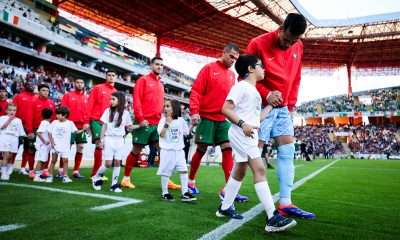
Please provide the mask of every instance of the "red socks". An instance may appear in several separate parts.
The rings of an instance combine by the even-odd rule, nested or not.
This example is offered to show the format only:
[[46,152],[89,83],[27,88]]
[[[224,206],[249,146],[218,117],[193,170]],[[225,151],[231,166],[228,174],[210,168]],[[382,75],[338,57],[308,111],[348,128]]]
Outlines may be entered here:
[[94,157],[94,164],[92,170],[92,176],[94,176],[97,172],[97,171],[100,167],[102,163],[102,150],[103,149],[95,147],[97,148],[95,148]]
[[131,171],[133,167],[138,161],[139,157],[140,159],[140,154],[133,154],[131,151],[127,158],[125,165],[124,175],[125,177],[129,177],[131,175]]
[[25,168],[29,158],[28,152],[29,151],[24,149],[22,156],[21,169],[24,168]]
[[190,180],[194,180],[199,167],[201,162],[202,157],[204,156],[205,152],[199,151],[197,148],[196,151],[192,158],[190,165],[190,169],[189,178]]
[[225,182],[227,182],[229,178],[233,167],[233,163],[232,150],[231,148],[225,148],[227,149],[222,149],[222,167],[224,172],[225,178]]
[[80,169],[80,167],[82,159],[83,154],[79,152],[76,152],[75,158],[75,162],[73,171],[79,171]]

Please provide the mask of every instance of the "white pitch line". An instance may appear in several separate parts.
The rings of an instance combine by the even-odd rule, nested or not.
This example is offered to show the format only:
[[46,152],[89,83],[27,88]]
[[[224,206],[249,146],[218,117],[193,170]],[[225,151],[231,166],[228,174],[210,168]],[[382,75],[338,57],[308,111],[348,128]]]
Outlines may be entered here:
[[14,183],[0,182],[0,185],[6,185],[20,187],[36,189],[69,194],[76,195],[85,196],[97,198],[108,199],[113,200],[118,202],[116,203],[108,204],[94,207],[90,208],[91,210],[96,211],[101,211],[110,209],[124,206],[132,204],[136,204],[142,202],[142,200],[131,198],[122,197],[116,196],[112,196],[103,194],[93,193],[82,192],[69,190],[54,188],[41,186],[25,184],[18,184]]
[[[226,223],[207,233],[199,238],[198,240],[219,240],[223,238],[254,218],[262,212],[265,211],[261,203],[255,206],[242,214],[244,218],[240,220],[231,219]],[[293,191],[302,185],[306,182],[319,174],[340,160],[338,159],[328,164],[294,183],[292,191]],[[279,192],[273,195],[274,203],[279,199]]]
[[8,225],[4,225],[0,226],[0,232],[4,232],[16,230],[17,229],[26,227],[26,225],[24,224],[12,224]]

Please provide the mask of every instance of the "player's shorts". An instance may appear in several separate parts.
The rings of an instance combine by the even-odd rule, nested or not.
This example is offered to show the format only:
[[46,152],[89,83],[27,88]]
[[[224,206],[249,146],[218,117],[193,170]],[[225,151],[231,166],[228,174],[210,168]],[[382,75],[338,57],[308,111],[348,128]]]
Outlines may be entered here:
[[98,139],[99,141],[101,137],[102,125],[100,122],[101,121],[93,120],[90,122],[90,126],[92,137],[92,143],[95,144]]
[[254,130],[253,138],[245,136],[242,129],[234,124],[229,130],[228,133],[234,159],[235,162],[247,162],[251,159],[261,158],[261,154],[258,145],[258,134],[256,130]]
[[283,107],[279,108],[273,108],[267,116],[261,123],[259,130],[259,139],[266,143],[272,138],[279,136],[294,136],[294,130],[293,123],[291,118],[287,107]]
[[58,154],[60,157],[61,158],[69,160],[70,152],[70,148],[58,147],[60,148],[55,147],[57,148],[51,150],[51,153],[54,154]]
[[0,135],[0,152],[6,152],[17,153],[18,151],[18,145],[19,141],[18,137],[10,135],[5,134],[1,134],[3,135]]
[[71,136],[71,145],[76,144],[83,144],[87,143],[87,135],[85,131],[78,133],[72,133]]
[[102,156],[103,160],[122,160],[124,156],[124,138],[121,136],[105,136],[104,139],[103,154]]
[[196,133],[195,142],[196,144],[219,145],[226,142],[229,142],[228,133],[229,128],[231,124],[227,121],[215,121],[203,118],[202,118],[199,124],[196,129]]
[[158,142],[159,138],[159,136],[157,130],[157,125],[151,125],[147,127],[143,127],[133,130],[132,135],[132,140],[133,144],[146,145]]
[[23,139],[23,144],[24,150],[29,150],[33,152],[36,150],[35,146],[36,136],[36,134],[33,138],[25,137]]
[[185,158],[185,154],[183,150],[171,150],[161,149],[160,152],[160,160],[159,169],[158,167],[157,175],[164,176],[168,176],[168,177],[172,175],[174,171],[185,172],[187,172],[187,167]]
[[36,147],[35,160],[38,161],[43,162],[47,162],[49,158],[49,154],[51,149],[51,145],[40,144],[36,144],[35,147]]

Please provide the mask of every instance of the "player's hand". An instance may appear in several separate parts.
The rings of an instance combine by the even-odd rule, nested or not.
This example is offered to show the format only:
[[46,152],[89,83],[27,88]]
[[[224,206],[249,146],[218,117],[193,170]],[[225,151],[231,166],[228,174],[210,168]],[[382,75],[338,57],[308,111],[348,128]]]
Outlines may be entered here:
[[148,127],[149,126],[149,122],[147,120],[143,120],[139,125],[141,126],[139,127]]
[[50,145],[50,141],[47,141],[46,143],[45,141],[45,145]]
[[86,131],[87,130],[89,129],[90,125],[88,124],[84,124],[82,129]]
[[33,139],[34,137],[34,133],[30,133],[29,135],[28,133],[28,138]]
[[194,114],[191,116],[192,120],[192,124],[194,124],[195,125],[199,123],[200,119],[200,115],[198,114]]
[[250,124],[244,123],[243,123],[242,127],[243,133],[244,131],[245,136],[253,138],[254,136],[253,137],[254,132],[253,132],[256,128],[257,130],[257,127],[249,125]]
[[274,91],[270,92],[270,93],[267,97],[266,99],[268,103],[269,104],[275,107],[281,105],[283,101],[281,92],[276,90],[277,91]]

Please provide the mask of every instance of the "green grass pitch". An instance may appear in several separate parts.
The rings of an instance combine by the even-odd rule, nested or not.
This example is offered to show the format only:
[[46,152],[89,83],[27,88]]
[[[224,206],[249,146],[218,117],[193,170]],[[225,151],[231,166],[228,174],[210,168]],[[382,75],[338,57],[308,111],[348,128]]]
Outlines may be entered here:
[[[218,192],[223,183],[223,174],[220,167],[211,167],[201,166],[197,180],[201,193],[196,204],[176,202],[165,202],[160,199],[160,179],[155,174],[157,168],[143,169],[133,169],[133,181],[138,188],[118,194],[108,192],[109,182],[105,183],[101,192],[93,191],[88,178],[68,184],[63,184],[57,180],[54,184],[34,183],[26,177],[14,173],[10,182],[36,185],[85,192],[96,193],[140,199],[142,203],[135,204],[98,212],[90,210],[91,207],[113,203],[113,200],[94,198],[20,187],[0,185],[0,226],[11,224],[27,224],[25,228],[0,233],[0,240],[17,239],[94,239],[98,240],[131,239],[196,239],[227,221],[215,217],[215,211],[219,204]],[[270,234],[264,233],[265,219],[264,212],[229,235],[224,239],[375,239],[399,239],[400,231],[398,224],[400,220],[400,161],[370,160],[340,160],[293,192],[293,201],[298,205],[317,214],[317,218],[313,220],[299,220],[296,227],[285,233]],[[235,205],[239,212],[245,212],[258,203],[252,182],[250,169],[240,192],[250,197],[250,202]],[[296,161],[296,180],[301,179],[332,161],[330,160],[317,160],[310,163]],[[268,179],[273,193],[279,191],[275,170],[268,170]],[[171,190],[174,197],[179,201],[180,191]],[[174,174],[173,180],[179,184],[179,176]],[[88,177],[89,169],[83,169],[82,173]]]

